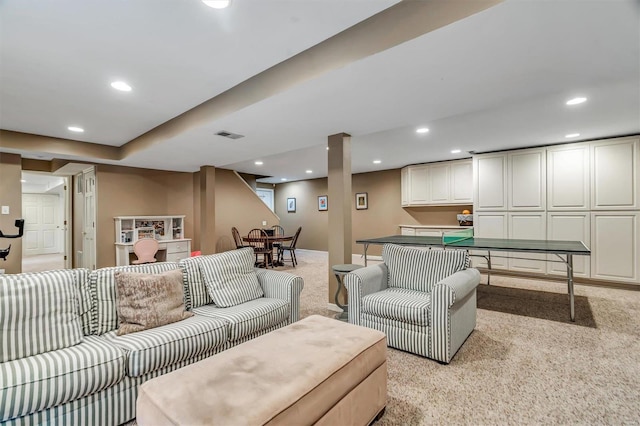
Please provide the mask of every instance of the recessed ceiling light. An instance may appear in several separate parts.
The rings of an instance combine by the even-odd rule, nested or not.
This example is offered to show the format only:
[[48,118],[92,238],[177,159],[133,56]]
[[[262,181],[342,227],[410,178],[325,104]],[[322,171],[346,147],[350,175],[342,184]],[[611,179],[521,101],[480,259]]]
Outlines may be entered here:
[[455,154],[459,153],[462,151],[459,149],[455,149],[450,151],[452,152],[450,153]]
[[326,150],[329,150],[329,147],[327,145]]
[[422,134],[425,133],[429,132],[429,129],[425,127],[421,127],[421,128],[416,129],[416,133]]
[[111,87],[117,90],[121,91],[125,91],[127,92],[132,90],[131,86],[126,83],[122,81],[115,81],[111,83]]
[[281,178],[281,181],[287,181],[287,178]]
[[307,175],[308,174],[311,174],[312,172],[312,170],[306,170]]
[[21,183],[26,183],[27,181],[25,179],[21,179]]
[[373,160],[373,163],[376,164],[380,164],[381,162],[381,160]]
[[202,0],[203,3],[208,6],[217,9],[223,9],[229,6],[230,4],[230,0]]
[[565,138],[573,138],[578,137],[581,135],[578,133],[573,133],[569,134],[567,134],[566,133]]
[[571,99],[566,102],[566,105],[575,105],[583,103],[588,99],[585,97],[577,97],[572,99]]
[[69,126],[68,129],[70,131],[80,133],[84,132],[84,129],[76,126]]
[[263,165],[263,162],[261,161],[255,161],[255,163],[253,164],[258,165]]

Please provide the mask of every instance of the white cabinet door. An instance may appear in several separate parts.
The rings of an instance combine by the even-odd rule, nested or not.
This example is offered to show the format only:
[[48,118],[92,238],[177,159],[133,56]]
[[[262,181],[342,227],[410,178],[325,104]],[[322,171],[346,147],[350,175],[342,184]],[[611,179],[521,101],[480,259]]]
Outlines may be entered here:
[[473,204],[473,166],[472,161],[470,161],[456,162],[451,164],[451,170],[450,174],[451,182],[450,198],[452,203],[464,203]]
[[[521,213],[509,213],[508,217],[509,221],[509,239],[526,239],[541,240],[546,239],[546,213],[542,212],[523,212]],[[527,272],[542,273],[546,273],[546,254],[531,254],[519,252],[510,253],[509,264],[509,270]]]
[[545,149],[532,149],[513,152],[508,155],[508,210],[525,210],[530,211],[545,210],[546,206],[546,153]]
[[416,234],[415,228],[401,227],[401,235],[415,236]]
[[589,180],[590,154],[588,144],[571,144],[547,148],[547,210],[590,210],[590,184]]
[[507,158],[506,154],[487,154],[473,157],[474,184],[475,193],[474,198],[474,210],[500,211],[507,209],[507,184]]
[[[474,212],[474,236],[488,238],[508,238],[507,212]],[[492,252],[492,269],[506,269],[508,264],[507,260],[508,252]],[[472,256],[472,266],[486,268],[487,264],[486,260],[480,257]],[[472,251],[471,254],[477,254],[486,255],[486,251]]]
[[445,204],[450,203],[450,164],[438,164],[430,165],[428,170],[429,200],[430,204]]
[[426,229],[416,229],[416,235],[419,236],[440,237],[442,237],[442,230]]
[[640,266],[640,212],[629,212],[620,211],[616,212],[591,212],[591,239],[592,243],[591,268],[591,277],[597,279],[612,280],[640,284],[639,270]]
[[591,144],[591,203],[592,210],[640,209],[640,178],[639,171],[640,163],[639,142],[638,137],[619,139],[612,141],[595,142]]
[[408,167],[404,167],[406,168],[401,169],[401,206],[407,206],[409,202],[409,193],[410,189],[409,176]]
[[[582,241],[587,247],[591,247],[590,230],[590,212],[547,212],[547,239],[552,240],[577,241]],[[590,278],[590,256],[573,256],[573,261],[574,277]],[[555,275],[566,276],[567,272],[566,264],[560,263],[560,259],[554,254],[549,254],[546,258],[550,261],[547,264],[547,273]]]
[[408,170],[408,174],[410,187],[409,196],[409,205],[423,205],[429,203],[428,178],[428,165],[421,165],[419,166],[411,166]]

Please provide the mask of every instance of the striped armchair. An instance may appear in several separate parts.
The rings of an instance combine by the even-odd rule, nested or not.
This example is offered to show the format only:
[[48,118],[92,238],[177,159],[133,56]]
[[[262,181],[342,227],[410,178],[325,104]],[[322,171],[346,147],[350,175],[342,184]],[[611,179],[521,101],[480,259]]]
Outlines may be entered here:
[[383,248],[383,263],[362,268],[348,274],[344,278],[349,297],[349,323],[383,331],[387,336],[388,346],[414,353],[444,363],[449,363],[476,325],[476,289],[481,277],[477,270],[469,267],[469,254],[464,250],[425,250],[386,244]]

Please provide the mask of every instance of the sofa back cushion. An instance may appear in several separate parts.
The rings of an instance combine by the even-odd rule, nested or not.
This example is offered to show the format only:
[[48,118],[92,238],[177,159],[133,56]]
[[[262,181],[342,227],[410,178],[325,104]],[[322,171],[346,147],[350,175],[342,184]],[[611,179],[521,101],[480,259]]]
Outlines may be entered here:
[[263,297],[264,293],[260,285],[254,268],[255,256],[252,248],[243,248],[207,256],[200,256],[200,266],[203,279],[210,295],[216,306],[223,307],[235,306],[248,301]]
[[389,278],[388,283],[390,288],[402,288],[426,292],[431,292],[432,287],[443,279],[459,271],[469,267],[469,256],[466,250],[441,250],[437,249],[427,250],[390,244],[385,244],[383,248],[382,257],[388,268]]
[[83,341],[82,324],[79,315],[81,297],[76,282],[77,275],[72,271],[53,271],[49,273],[9,275],[0,277],[0,362],[10,361],[73,346]]
[[205,256],[194,256],[196,257],[185,258],[180,261],[180,265],[183,271],[185,287],[185,301],[186,309],[190,310],[202,306],[213,303],[203,279],[200,264]]
[[180,265],[175,262],[161,262],[149,264],[134,265],[111,267],[98,269],[91,272],[89,278],[91,292],[93,299],[92,313],[93,327],[95,334],[101,335],[118,328],[115,273],[119,271],[144,273],[149,274],[159,274],[166,271],[179,269]]

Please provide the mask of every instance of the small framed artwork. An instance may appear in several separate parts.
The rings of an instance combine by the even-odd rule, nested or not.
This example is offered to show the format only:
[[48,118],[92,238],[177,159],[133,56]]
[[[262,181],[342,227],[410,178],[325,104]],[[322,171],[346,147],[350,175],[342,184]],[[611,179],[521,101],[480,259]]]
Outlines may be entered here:
[[328,209],[328,196],[324,195],[318,197],[318,210],[321,211],[327,211]]
[[363,210],[368,209],[368,194],[369,193],[366,192],[362,193],[356,193],[355,199],[356,209],[359,210]]
[[287,212],[296,212],[296,198],[287,198]]

